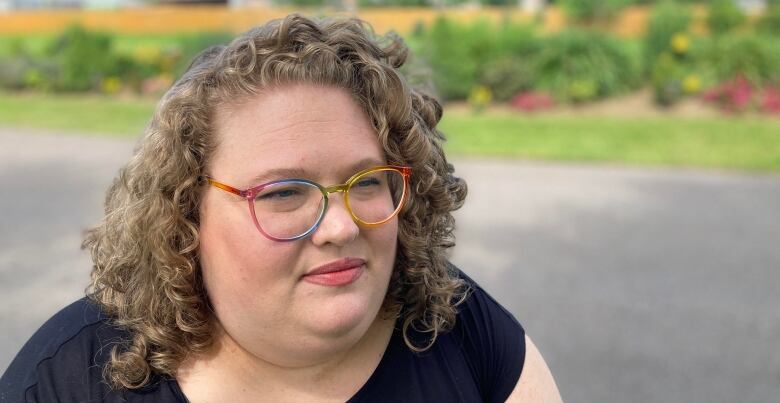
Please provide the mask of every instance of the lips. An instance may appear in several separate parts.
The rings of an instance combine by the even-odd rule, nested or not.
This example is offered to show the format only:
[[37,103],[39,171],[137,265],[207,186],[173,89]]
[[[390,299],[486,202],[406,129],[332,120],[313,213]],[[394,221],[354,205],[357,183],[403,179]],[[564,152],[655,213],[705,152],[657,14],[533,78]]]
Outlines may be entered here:
[[358,258],[346,257],[317,267],[309,271],[303,276],[302,280],[311,283],[328,286],[341,286],[350,284],[357,280],[365,269],[365,260]]

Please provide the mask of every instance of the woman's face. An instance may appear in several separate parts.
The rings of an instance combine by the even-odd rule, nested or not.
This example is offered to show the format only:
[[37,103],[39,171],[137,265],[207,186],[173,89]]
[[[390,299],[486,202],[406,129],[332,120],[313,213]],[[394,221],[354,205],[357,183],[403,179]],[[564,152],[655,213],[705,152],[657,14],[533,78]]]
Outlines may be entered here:
[[[225,337],[256,357],[278,365],[292,366],[311,364],[354,346],[373,324],[384,300],[396,254],[397,218],[377,228],[361,228],[353,221],[340,193],[331,193],[328,210],[319,227],[309,237],[289,242],[277,242],[264,237],[254,225],[246,199],[210,186],[204,193],[200,211],[200,259],[206,289]],[[377,135],[364,112],[344,89],[300,84],[269,89],[239,104],[218,110],[215,117],[216,149],[209,162],[207,173],[216,180],[244,190],[276,179],[305,178],[327,186],[342,183],[359,170],[387,163]],[[366,263],[351,272],[347,280],[306,275],[316,268],[346,258]]]

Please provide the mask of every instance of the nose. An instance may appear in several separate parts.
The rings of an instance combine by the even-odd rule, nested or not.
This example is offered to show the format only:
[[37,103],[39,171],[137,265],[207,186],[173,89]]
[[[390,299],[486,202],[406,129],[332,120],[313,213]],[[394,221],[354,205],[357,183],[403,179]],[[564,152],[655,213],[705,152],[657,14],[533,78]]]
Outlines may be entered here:
[[359,232],[359,228],[349,211],[344,203],[343,195],[331,195],[329,201],[327,210],[319,226],[311,236],[312,242],[319,246],[331,243],[340,246],[346,245],[354,241]]

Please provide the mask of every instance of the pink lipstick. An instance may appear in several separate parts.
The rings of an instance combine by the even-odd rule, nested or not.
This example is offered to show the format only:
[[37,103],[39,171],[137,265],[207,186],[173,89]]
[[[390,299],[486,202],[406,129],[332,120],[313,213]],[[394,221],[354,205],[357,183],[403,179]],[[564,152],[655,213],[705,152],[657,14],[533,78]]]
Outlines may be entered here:
[[365,260],[358,258],[349,257],[341,259],[316,267],[305,274],[302,279],[308,282],[320,285],[331,286],[342,286],[350,284],[356,281],[362,274],[365,268]]

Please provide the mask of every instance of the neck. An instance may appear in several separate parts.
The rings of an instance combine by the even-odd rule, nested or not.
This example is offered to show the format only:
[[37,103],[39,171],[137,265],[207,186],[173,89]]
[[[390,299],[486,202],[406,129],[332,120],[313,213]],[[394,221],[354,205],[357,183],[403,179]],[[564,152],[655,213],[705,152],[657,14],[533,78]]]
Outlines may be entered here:
[[[395,320],[381,319],[379,314],[363,337],[347,349],[334,351],[318,361],[296,366],[286,366],[259,357],[240,346],[219,325],[216,330],[214,347],[207,353],[186,360],[177,372],[176,378],[183,391],[191,402],[206,401],[216,397],[220,400],[239,401],[278,401],[278,397],[283,396],[285,401],[300,400],[293,397],[298,395],[301,401],[346,401],[360,389],[377,367],[386,349],[393,331]],[[226,399],[226,393],[237,393],[236,399]]]

